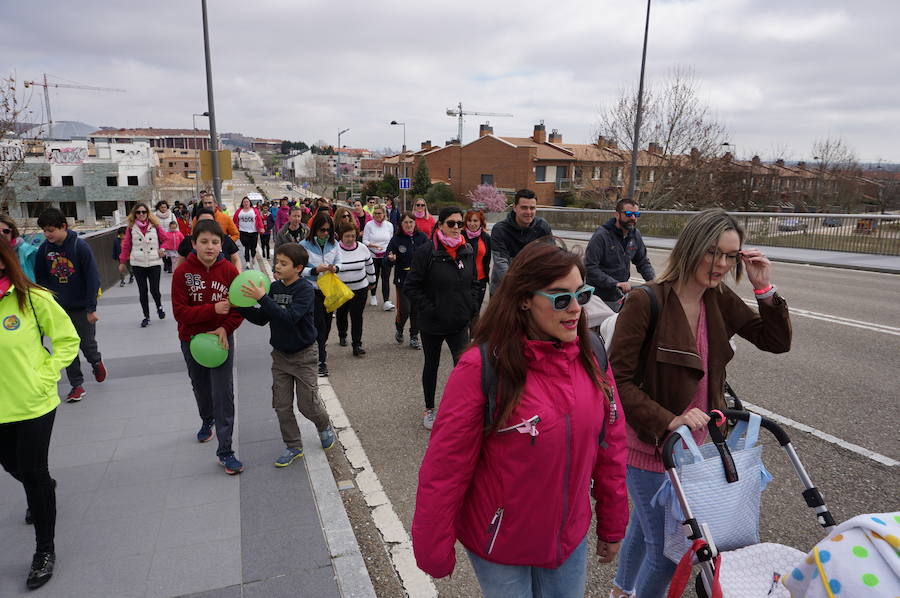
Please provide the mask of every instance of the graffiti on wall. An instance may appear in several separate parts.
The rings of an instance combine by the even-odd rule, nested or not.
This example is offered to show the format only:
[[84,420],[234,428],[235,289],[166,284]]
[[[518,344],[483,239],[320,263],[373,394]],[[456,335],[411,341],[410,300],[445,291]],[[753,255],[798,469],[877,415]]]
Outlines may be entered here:
[[74,165],[81,164],[88,158],[88,150],[84,147],[67,147],[65,148],[48,148],[45,152],[45,158],[50,162],[56,164]]

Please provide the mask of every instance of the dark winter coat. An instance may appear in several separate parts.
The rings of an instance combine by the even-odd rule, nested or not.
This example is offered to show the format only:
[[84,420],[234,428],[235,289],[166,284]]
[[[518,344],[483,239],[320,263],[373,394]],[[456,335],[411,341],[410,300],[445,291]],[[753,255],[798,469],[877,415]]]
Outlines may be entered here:
[[528,227],[521,227],[516,222],[514,212],[510,211],[506,219],[494,225],[491,230],[493,269],[491,280],[491,293],[495,294],[509,267],[511,260],[529,243],[540,238],[552,235],[551,227],[545,219],[536,217]]
[[623,238],[621,232],[615,225],[615,218],[612,218],[595,231],[587,247],[584,260],[585,264],[587,283],[594,287],[597,295],[605,301],[615,301],[621,297],[621,291],[616,287],[616,283],[628,281],[630,277],[630,264],[634,263],[638,271],[646,282],[655,279],[655,273],[650,261],[640,233],[637,229],[633,229]]
[[467,327],[476,311],[479,284],[476,280],[475,255],[470,245],[464,243],[458,248],[456,260],[434,239],[417,249],[413,255],[411,268],[406,277],[403,291],[412,303],[418,307],[418,321],[420,330],[427,334],[440,335],[457,333]]

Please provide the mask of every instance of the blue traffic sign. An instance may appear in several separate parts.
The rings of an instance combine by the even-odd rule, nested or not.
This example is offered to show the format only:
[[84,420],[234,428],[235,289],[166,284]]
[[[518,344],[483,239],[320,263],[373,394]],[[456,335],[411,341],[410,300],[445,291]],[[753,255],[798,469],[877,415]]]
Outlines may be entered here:
[[401,190],[410,189],[411,187],[411,179],[409,178],[400,178],[399,181],[399,187]]

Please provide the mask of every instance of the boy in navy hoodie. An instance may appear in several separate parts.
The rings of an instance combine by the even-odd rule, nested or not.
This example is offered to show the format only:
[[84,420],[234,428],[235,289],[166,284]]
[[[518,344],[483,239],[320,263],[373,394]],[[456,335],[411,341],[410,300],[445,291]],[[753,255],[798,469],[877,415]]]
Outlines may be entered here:
[[274,269],[275,279],[267,295],[262,284],[257,286],[250,282],[242,286],[242,294],[257,301],[260,308],[237,308],[243,317],[257,325],[270,324],[272,352],[273,404],[286,448],[274,463],[276,467],[286,467],[304,454],[300,432],[293,408],[295,387],[298,411],[317,426],[322,447],[327,450],[333,446],[335,439],[329,417],[318,395],[317,371],[318,353],[316,342],[317,333],[314,321],[314,288],[300,275],[308,262],[308,253],[302,246],[292,243],[282,244],[275,252]]
[[[232,437],[234,422],[233,365],[234,353],[234,332],[242,321],[241,315],[232,309],[228,300],[229,286],[239,272],[222,254],[223,231],[215,220],[199,220],[192,231],[193,252],[176,269],[172,278],[171,294],[174,317],[178,324],[178,335],[201,420],[201,427],[197,434],[197,442],[207,442],[212,438],[214,426],[218,439],[217,458],[227,474],[234,475],[243,471],[244,467],[232,450]],[[195,360],[190,350],[191,337],[201,333],[210,333],[218,336],[219,344],[229,352],[224,363],[214,368],[205,367]]]
[[[96,310],[100,284],[99,270],[91,249],[85,241],[79,238],[76,232],[69,230],[64,214],[56,208],[49,208],[40,214],[37,223],[42,229],[46,239],[38,249],[35,265],[35,277],[38,284],[52,291],[57,301],[69,316],[80,338],[80,350],[91,365],[95,379],[99,383],[106,379],[107,373],[95,338],[97,317]],[[72,388],[65,399],[68,403],[80,401],[86,394],[83,387],[84,379],[80,359],[77,355],[66,369],[67,376]]]

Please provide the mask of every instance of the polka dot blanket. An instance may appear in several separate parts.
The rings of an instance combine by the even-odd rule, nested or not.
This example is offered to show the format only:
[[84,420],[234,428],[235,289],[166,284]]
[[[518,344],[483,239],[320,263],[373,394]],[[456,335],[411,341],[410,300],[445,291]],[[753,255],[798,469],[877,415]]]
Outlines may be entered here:
[[825,539],[818,543],[809,554],[792,569],[785,572],[782,582],[793,598],[900,598],[900,512],[861,515],[849,520],[834,528]]

